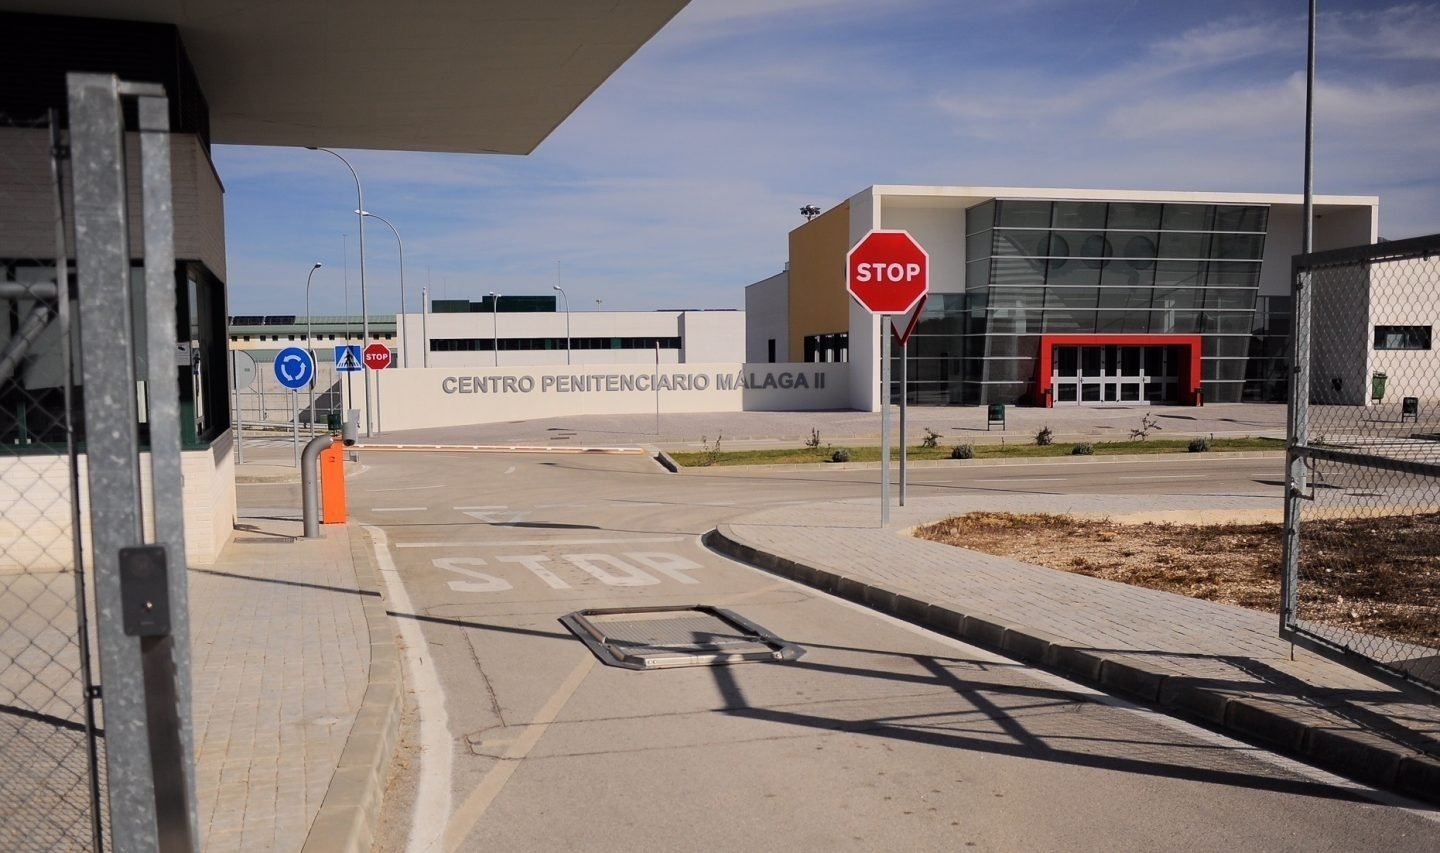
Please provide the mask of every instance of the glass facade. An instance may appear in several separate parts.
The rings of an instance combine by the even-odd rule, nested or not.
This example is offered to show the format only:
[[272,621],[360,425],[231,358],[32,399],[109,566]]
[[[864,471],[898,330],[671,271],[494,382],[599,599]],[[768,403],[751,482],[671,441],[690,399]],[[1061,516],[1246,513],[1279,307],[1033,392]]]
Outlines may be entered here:
[[909,390],[911,402],[970,404],[1034,402],[1040,334],[1110,335],[1193,334],[1202,336],[1202,392],[1206,402],[1235,402],[1251,398],[1263,380],[1247,374],[1248,357],[1261,336],[1269,348],[1270,314],[1257,326],[1256,303],[1268,216],[1267,206],[995,199],[969,209],[966,218],[966,285],[964,294],[932,294],[910,345]]

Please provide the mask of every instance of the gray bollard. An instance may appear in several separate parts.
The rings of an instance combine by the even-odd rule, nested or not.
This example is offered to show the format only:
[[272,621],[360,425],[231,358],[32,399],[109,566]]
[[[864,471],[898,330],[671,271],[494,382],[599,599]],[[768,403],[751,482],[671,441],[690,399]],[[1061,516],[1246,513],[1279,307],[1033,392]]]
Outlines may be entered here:
[[318,456],[335,442],[334,436],[324,435],[310,440],[305,446],[301,459],[302,487],[302,507],[304,531],[304,538],[320,538],[320,497],[318,471]]

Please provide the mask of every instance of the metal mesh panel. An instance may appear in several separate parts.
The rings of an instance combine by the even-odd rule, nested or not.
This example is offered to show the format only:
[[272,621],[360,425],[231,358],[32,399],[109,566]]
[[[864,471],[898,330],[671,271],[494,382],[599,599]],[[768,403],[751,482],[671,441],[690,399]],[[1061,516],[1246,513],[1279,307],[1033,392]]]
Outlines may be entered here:
[[1309,324],[1300,306],[1295,357],[1309,375],[1309,400],[1292,413],[1292,544],[1286,555],[1287,604],[1282,631],[1326,649],[1361,658],[1433,688],[1440,688],[1440,349],[1433,337],[1440,310],[1440,236],[1307,256],[1296,260],[1297,282],[1309,288]]
[[73,504],[76,459],[69,441],[71,426],[79,427],[79,390],[67,387],[69,372],[66,291],[55,263],[59,206],[52,166],[52,139],[49,124],[17,123],[0,116],[0,849],[8,851],[88,850],[97,848],[103,808],[96,805],[103,784],[90,709],[88,663],[94,640],[88,635],[83,574],[76,567],[78,529]]

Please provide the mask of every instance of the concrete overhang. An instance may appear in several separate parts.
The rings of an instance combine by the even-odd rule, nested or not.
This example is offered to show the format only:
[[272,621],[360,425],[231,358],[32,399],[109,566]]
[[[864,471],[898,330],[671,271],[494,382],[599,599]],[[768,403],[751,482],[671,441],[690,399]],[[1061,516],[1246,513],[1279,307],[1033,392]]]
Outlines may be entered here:
[[215,143],[456,152],[529,153],[689,1],[679,0],[422,0],[411,3],[376,0],[0,0],[0,11],[175,24],[210,108],[211,139]]

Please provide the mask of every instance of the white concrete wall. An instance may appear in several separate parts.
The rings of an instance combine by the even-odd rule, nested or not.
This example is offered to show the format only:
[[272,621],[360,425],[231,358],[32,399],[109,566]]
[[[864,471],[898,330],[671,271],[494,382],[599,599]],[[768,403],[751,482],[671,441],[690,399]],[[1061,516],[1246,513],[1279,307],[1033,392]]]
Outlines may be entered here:
[[932,207],[889,204],[881,197],[881,228],[905,230],[924,248],[929,258],[930,291],[934,293],[959,293],[965,290],[965,208],[956,206]]
[[712,363],[739,362],[745,360],[745,312],[732,310],[715,310],[711,311],[685,311],[678,317],[681,340],[680,360],[684,363]]
[[754,363],[764,363],[769,361],[769,341],[775,340],[776,361],[787,359],[789,350],[789,330],[788,299],[789,277],[787,270],[745,287],[745,360]]
[[[1406,396],[1418,397],[1425,401],[1440,401],[1440,276],[1440,259],[1431,258],[1373,265],[1370,272],[1370,285],[1372,297],[1368,329],[1371,370],[1385,373],[1388,377],[1385,401],[1391,404]],[[1431,350],[1377,350],[1373,348],[1375,326],[1431,326],[1432,346]],[[1423,411],[1431,411],[1433,404],[1424,406]]]
[[[849,327],[848,352],[850,371],[850,408],[863,411],[878,411],[880,406],[879,390],[878,319],[851,298],[849,302]],[[870,231],[880,227],[880,209],[872,187],[850,198],[850,246],[852,247]]]
[[[59,455],[0,455],[0,537],[0,574],[30,571],[53,571],[73,569],[71,504],[67,456]],[[228,438],[218,441],[211,450],[189,451],[182,453],[183,497],[187,563],[192,566],[213,564],[233,533],[236,509],[233,458]],[[91,554],[87,457],[79,458],[81,533],[86,555]],[[150,457],[141,453],[141,489],[150,496]],[[147,534],[154,529],[148,496],[141,513]]]
[[849,397],[847,364],[750,364],[730,363],[663,365],[659,371],[619,366],[577,365],[572,368],[546,366],[439,368],[379,372],[378,430],[388,431],[591,414],[628,414],[669,413],[812,410],[846,408]]

